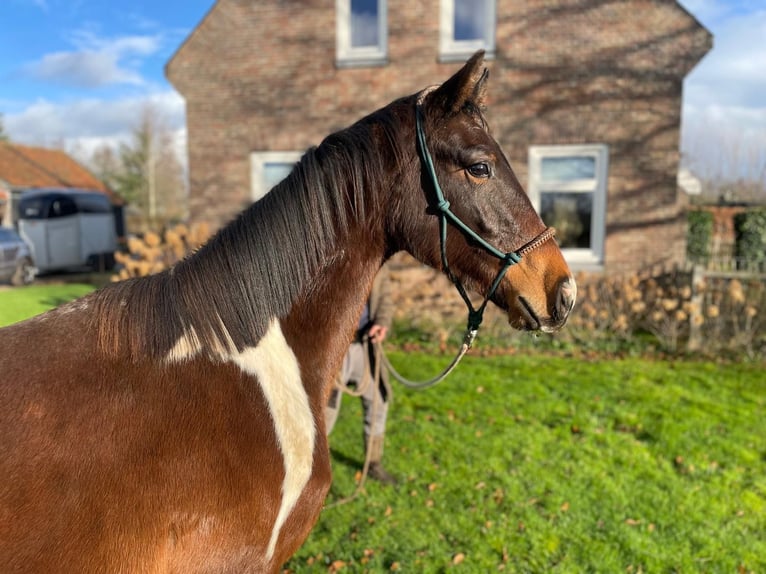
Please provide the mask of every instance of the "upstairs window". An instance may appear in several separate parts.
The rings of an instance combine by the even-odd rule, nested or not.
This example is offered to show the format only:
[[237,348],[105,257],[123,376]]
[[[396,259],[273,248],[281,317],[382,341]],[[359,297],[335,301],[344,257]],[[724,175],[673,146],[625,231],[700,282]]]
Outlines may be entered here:
[[342,67],[349,66],[379,65],[385,63],[387,55],[387,9],[386,0],[336,0],[336,36],[337,64]]
[[444,61],[461,60],[472,55],[477,49],[484,49],[491,58],[495,53],[496,0],[440,0],[440,58]]
[[251,155],[251,200],[254,202],[261,198],[276,185],[282,181],[292,170],[301,157],[301,152],[253,152]]
[[557,229],[557,240],[567,261],[574,267],[584,268],[603,265],[606,216],[606,205],[608,166],[608,149],[606,145],[595,144],[591,145],[534,146],[529,149],[529,196],[545,223]]

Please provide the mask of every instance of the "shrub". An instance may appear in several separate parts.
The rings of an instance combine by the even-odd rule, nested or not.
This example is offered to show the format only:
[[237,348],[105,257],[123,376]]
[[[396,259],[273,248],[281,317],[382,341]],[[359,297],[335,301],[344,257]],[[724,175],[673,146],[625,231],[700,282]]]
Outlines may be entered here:
[[687,252],[687,256],[688,260],[694,263],[703,263],[707,261],[711,254],[711,245],[713,230],[713,213],[703,210],[688,211]]
[[766,209],[758,209],[740,213],[735,216],[734,221],[736,236],[736,255],[745,269],[759,269],[766,260]]

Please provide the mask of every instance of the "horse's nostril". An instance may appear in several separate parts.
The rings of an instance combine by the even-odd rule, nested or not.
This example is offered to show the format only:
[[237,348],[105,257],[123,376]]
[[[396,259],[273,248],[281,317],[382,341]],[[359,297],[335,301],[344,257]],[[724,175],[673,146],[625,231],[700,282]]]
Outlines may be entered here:
[[556,309],[558,316],[562,318],[565,318],[573,308],[576,298],[576,285],[574,281],[570,279],[565,279],[559,285]]

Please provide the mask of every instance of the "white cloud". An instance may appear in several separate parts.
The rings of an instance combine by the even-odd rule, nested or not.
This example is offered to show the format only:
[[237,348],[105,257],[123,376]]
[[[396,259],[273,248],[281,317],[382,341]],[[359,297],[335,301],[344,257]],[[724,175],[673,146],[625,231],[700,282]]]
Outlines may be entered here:
[[766,46],[762,39],[766,36],[766,10],[743,16],[732,17],[715,33],[713,49],[687,78],[687,86],[690,104],[700,105],[712,102],[756,107],[763,106],[766,102],[763,95],[766,91]]
[[173,135],[185,164],[185,101],[174,91],[168,90],[138,97],[131,97],[113,101],[93,99],[75,101],[68,103],[54,103],[44,100],[40,100],[26,107],[20,112],[4,116],[5,127],[12,140],[18,143],[45,146],[62,146],[68,149],[74,149],[87,156],[97,147],[104,144],[115,146],[130,139],[133,129],[137,127],[148,106],[158,119]]
[[140,73],[119,67],[118,58],[113,54],[83,51],[85,52],[58,52],[45,55],[41,60],[27,68],[28,74],[37,79],[77,87],[92,88],[115,84],[128,84],[139,85],[143,83]]
[[120,36],[113,38],[104,38],[100,37],[90,30],[86,29],[80,29],[71,33],[70,37],[73,44],[78,47],[85,50],[97,50],[101,52],[122,55],[133,53],[141,55],[150,55],[156,52],[160,44],[160,38],[156,35],[136,35]]
[[[759,169],[751,169],[753,161],[748,160],[744,166],[741,157],[761,158],[766,152],[766,47],[762,39],[766,36],[766,2],[741,4],[710,0],[683,0],[688,9],[714,32],[714,49],[703,59],[686,79],[684,91],[682,146],[687,162],[700,176],[735,178],[741,177],[764,178]],[[742,13],[742,7],[749,7],[750,13]]]
[[44,55],[40,60],[25,66],[24,70],[28,75],[41,80],[77,87],[92,88],[116,84],[142,85],[144,81],[139,71],[142,58],[155,54],[161,45],[160,37],[155,35],[134,35],[103,38],[98,36],[91,31],[84,29],[73,32],[70,36],[70,42],[77,48],[72,51],[60,51]]

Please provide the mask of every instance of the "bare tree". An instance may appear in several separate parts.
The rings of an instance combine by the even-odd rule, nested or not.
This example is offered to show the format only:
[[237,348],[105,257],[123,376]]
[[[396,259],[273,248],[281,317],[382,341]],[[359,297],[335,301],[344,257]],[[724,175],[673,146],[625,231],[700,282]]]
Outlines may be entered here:
[[766,134],[758,130],[742,130],[726,124],[724,120],[707,117],[703,117],[684,127],[684,149],[683,164],[704,181],[708,188],[719,189],[737,187],[760,191],[766,194]]
[[183,169],[175,149],[172,134],[151,105],[146,105],[128,143],[122,143],[117,150],[107,145],[102,145],[94,151],[88,163],[96,175],[125,199],[128,204],[128,223],[140,231],[155,230],[184,219],[186,212],[186,187]]
[[121,171],[122,167],[120,158],[113,147],[105,143],[96,148],[87,162],[89,167],[95,176],[104,183],[111,189],[118,190],[117,178]]

